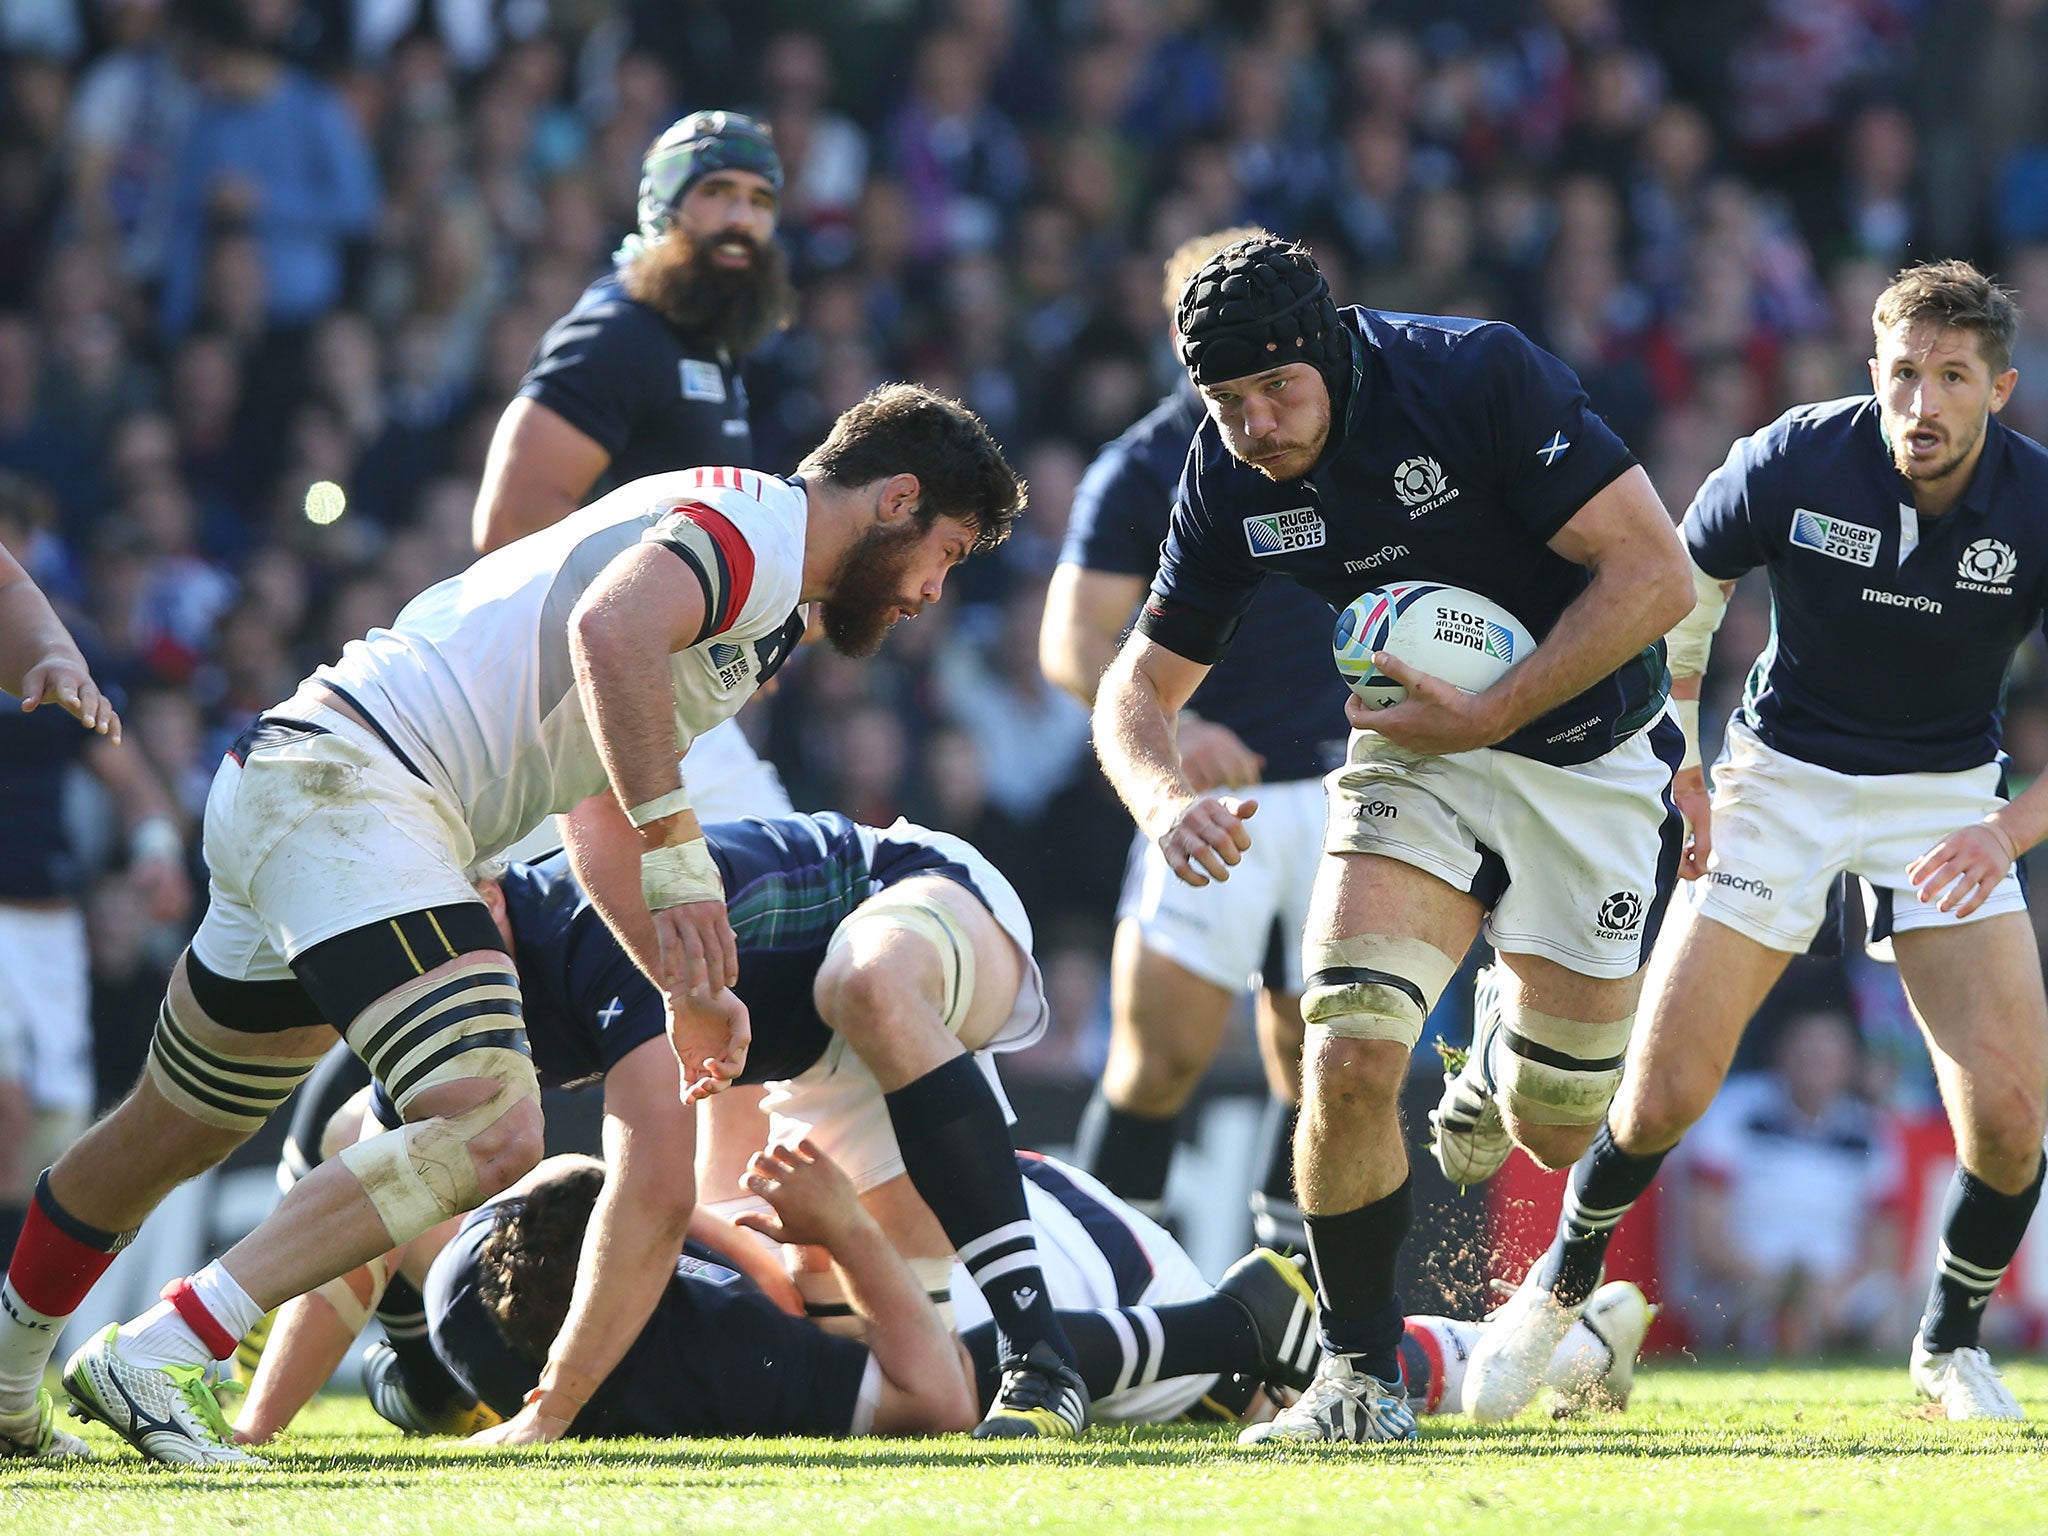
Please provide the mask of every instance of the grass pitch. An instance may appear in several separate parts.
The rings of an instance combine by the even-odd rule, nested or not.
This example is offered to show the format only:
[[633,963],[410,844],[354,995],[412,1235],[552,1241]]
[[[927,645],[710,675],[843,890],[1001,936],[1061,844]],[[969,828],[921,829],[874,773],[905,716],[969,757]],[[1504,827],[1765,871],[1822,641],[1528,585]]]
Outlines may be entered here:
[[506,1453],[399,1437],[355,1397],[316,1403],[264,1470],[203,1475],[144,1465],[96,1427],[85,1431],[108,1458],[85,1467],[0,1465],[0,1531],[12,1536],[123,1536],[127,1533],[293,1532],[297,1536],[366,1536],[386,1532],[746,1532],[753,1536],[854,1536],[859,1533],[1190,1531],[1249,1536],[1286,1532],[1569,1533],[1813,1533],[2027,1532],[2048,1529],[2048,1365],[2012,1366],[2007,1379],[2038,1417],[2031,1425],[1948,1425],[1913,1404],[1902,1364],[1754,1373],[1679,1364],[1644,1372],[1630,1413],[1556,1428],[1538,1420],[1484,1431],[1456,1417],[1425,1421],[1420,1445],[1378,1450],[1342,1447],[1240,1452],[1223,1429],[1102,1427],[1080,1445],[987,1448],[970,1440],[610,1442]]

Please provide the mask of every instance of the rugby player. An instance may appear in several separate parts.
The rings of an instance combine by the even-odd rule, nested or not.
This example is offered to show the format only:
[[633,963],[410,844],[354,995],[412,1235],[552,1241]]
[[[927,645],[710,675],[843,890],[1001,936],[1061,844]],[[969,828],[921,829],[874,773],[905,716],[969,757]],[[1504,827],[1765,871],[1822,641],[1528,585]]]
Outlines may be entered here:
[[[1120,1196],[1156,1215],[1166,1188],[1180,1112],[1220,1044],[1237,995],[1258,987],[1257,1030],[1272,1098],[1262,1131],[1261,1184],[1252,1194],[1255,1234],[1264,1245],[1301,1248],[1305,1242],[1293,1189],[1292,1143],[1300,1090],[1300,946],[1321,845],[1322,775],[1342,762],[1346,687],[1333,667],[1268,667],[1264,657],[1312,655],[1331,635],[1330,608],[1318,595],[1292,582],[1262,587],[1249,606],[1235,647],[1205,679],[1181,714],[1176,743],[1183,773],[1198,792],[1259,785],[1260,835],[1226,884],[1195,888],[1176,879],[1152,840],[1137,836],[1121,902],[1111,977],[1111,1035],[1102,1080],[1083,1117],[1076,1159]],[[1182,385],[1096,457],[1076,492],[1060,561],[1051,578],[1040,638],[1041,665],[1049,679],[1092,707],[1099,683],[1156,572],[1177,482],[1204,410],[1191,382]],[[1242,227],[1195,238],[1176,250],[1165,267],[1165,303],[1169,318],[1186,280],[1217,250],[1260,231]]]
[[[853,1338],[800,1318],[749,1277],[733,1244],[692,1244],[619,1370],[575,1426],[577,1435],[906,1434],[963,1429],[997,1388],[999,1339],[990,1320],[972,1321],[973,1286],[961,1275],[953,1291],[963,1313],[962,1353],[949,1360],[930,1334],[947,1326],[889,1244],[870,1248],[850,1182],[813,1143],[771,1147],[754,1166],[765,1213],[745,1216],[745,1225],[778,1239],[823,1246],[857,1302],[861,1331]],[[1084,1173],[1034,1153],[1020,1153],[1050,1284],[1099,1418],[1141,1424],[1267,1412],[1260,1388],[1287,1394],[1304,1382],[1315,1355],[1312,1292],[1293,1262],[1262,1249],[1241,1258],[1212,1289],[1169,1235]],[[602,1196],[606,1170],[592,1158],[549,1158],[515,1190],[478,1209],[433,1261],[426,1286],[433,1341],[448,1369],[488,1403],[516,1405],[566,1305],[584,1227]],[[1610,1284],[1554,1355],[1550,1376],[1562,1410],[1625,1407],[1650,1309],[1632,1284]],[[1455,1412],[1465,1359],[1485,1325],[1417,1316],[1407,1320],[1400,1365],[1422,1412]]]
[[[820,814],[711,824],[705,836],[731,901],[741,963],[733,998],[753,1023],[741,1083],[773,1083],[769,1104],[790,1140],[808,1134],[845,1165],[892,1237],[943,1296],[958,1249],[1021,1357],[1046,1336],[1028,1331],[1049,1294],[1027,1229],[1024,1188],[1009,1144],[1007,1107],[986,1054],[1021,1049],[1041,1036],[1048,1016],[1024,908],[1009,883],[962,839],[901,822],[881,830]],[[494,1433],[513,1440],[554,1438],[612,1369],[650,1311],[692,1219],[687,1179],[694,1131],[677,1064],[653,1052],[664,1027],[661,996],[640,979],[559,856],[480,883],[528,999],[526,1027],[542,1082],[570,1083],[605,1077],[608,1181],[567,1325],[556,1340],[548,1374],[586,1387],[554,1394]],[[379,1277],[360,1273],[322,1295],[347,1332],[314,1323],[335,1344],[266,1389],[276,1340],[268,1347],[242,1428],[258,1436],[277,1429],[334,1367]],[[1049,1412],[1085,1416],[1086,1399],[1057,1362],[1013,1366],[1023,1397],[1054,1396]],[[292,1136],[299,1166],[317,1163],[328,1107],[308,1100],[309,1122]],[[445,1395],[406,1362],[404,1383],[426,1423],[442,1411]],[[397,1121],[396,1106],[380,1084],[359,1119],[371,1135]],[[1027,1408],[1013,1429],[1007,1397],[990,1433],[1049,1432]]]
[[[72,1399],[154,1460],[241,1462],[202,1374],[272,1307],[347,1272],[508,1185],[541,1155],[539,1092],[500,935],[464,875],[470,863],[610,787],[599,838],[614,874],[606,912],[636,964],[665,990],[672,1038],[693,1096],[716,1091],[745,1064],[745,1010],[729,993],[738,971],[719,875],[680,781],[676,752],[742,704],[780,664],[804,626],[799,603],[818,600],[828,641],[853,655],[872,652],[894,622],[937,600],[955,562],[1004,538],[1023,491],[982,424],[955,401],[895,384],[852,406],[791,480],[714,467],[637,481],[423,594],[244,732],[217,774],[206,820],[210,908],[173,975],[146,1073],[128,1097],[42,1176],[0,1297],[0,1433],[34,1435],[45,1363],[61,1325],[160,1198],[250,1136],[341,1034],[390,1088],[405,1125],[358,1144],[299,1184],[266,1222],[199,1274],[172,1282],[161,1306],[90,1341],[66,1366]],[[1008,1149],[994,1098],[962,1099],[937,1061],[938,1081],[902,1086]]]
[[[1264,235],[1220,251],[1185,286],[1175,315],[1180,354],[1209,412],[1189,454],[1151,596],[1098,694],[1094,735],[1110,779],[1175,874],[1194,886],[1228,878],[1255,837],[1255,798],[1199,793],[1179,765],[1174,722],[1269,572],[1299,580],[1336,606],[1389,581],[1427,579],[1470,589],[1509,608],[1541,642],[1495,686],[1472,696],[1386,656],[1374,659],[1409,695],[1378,714],[1351,700],[1349,761],[1330,777],[1325,850],[1304,939],[1304,1101],[1295,1173],[1320,1289],[1325,1363],[1300,1402],[1245,1437],[1389,1441],[1416,1434],[1397,1374],[1401,1318],[1393,1272],[1413,1208],[1396,1103],[1422,1023],[1483,923],[1502,965],[1474,1045],[1511,1136],[1544,1164],[1561,1166],[1585,1147],[1615,1085],[1649,935],[1680,850],[1668,785],[1683,744],[1667,710],[1662,636],[1693,603],[1683,550],[1645,474],[1589,405],[1573,373],[1506,324],[1338,310],[1308,252]],[[1263,659],[1272,670],[1329,666],[1327,647]]]
[[[1555,1241],[1502,1312],[1467,1377],[1467,1410],[1488,1421],[1513,1417],[1535,1394],[1532,1369],[1596,1285],[1611,1232],[1718,1090],[1751,1016],[1789,963],[1820,931],[1838,877],[1861,877],[1875,937],[1889,937],[1909,1001],[1928,1043],[1958,1147],[1933,1282],[1908,1365],[1914,1386],[1956,1418],[2020,1418],[2023,1412],[1979,1345],[1983,1310],[2018,1249],[2039,1196],[2048,1087],[2048,1006],[2017,859],[2048,832],[2048,777],[2008,801],[2000,742],[2003,687],[2016,649],[2041,622],[2048,597],[2048,451],[1996,420],[2018,377],[2010,362],[2020,315],[2010,295],[1965,262],[1943,261],[1904,269],[1875,302],[1871,395],[1797,407],[1733,447],[1683,519],[1700,604],[1669,640],[1690,741],[1676,789],[1691,830],[1682,873],[1693,882],[1651,966],[1645,1024],[1630,1046],[1625,1082],[1592,1149],[1574,1168]],[[1774,641],[1754,666],[1716,766],[1710,803],[1697,746],[1697,699],[1713,633],[1735,579],[1759,566],[1770,573]]]

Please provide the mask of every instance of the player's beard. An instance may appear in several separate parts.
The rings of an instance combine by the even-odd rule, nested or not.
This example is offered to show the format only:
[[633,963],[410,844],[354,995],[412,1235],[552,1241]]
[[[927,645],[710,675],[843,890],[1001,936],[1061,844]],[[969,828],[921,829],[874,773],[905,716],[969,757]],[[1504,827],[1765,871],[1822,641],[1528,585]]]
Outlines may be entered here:
[[925,531],[912,519],[897,525],[872,527],[851,547],[842,564],[831,595],[821,602],[821,618],[826,639],[837,652],[856,659],[874,655],[888,634],[895,610],[903,604],[904,580]]
[[1286,458],[1280,462],[1255,462],[1249,459],[1244,460],[1247,465],[1266,478],[1277,483],[1300,479],[1311,471],[1327,445],[1331,421],[1331,411],[1327,399],[1304,439],[1283,444],[1262,445],[1267,455],[1284,454]]
[[[655,309],[679,329],[736,358],[745,355],[789,322],[794,305],[785,252],[775,241],[760,243],[741,230],[724,230],[701,244],[679,225],[674,225],[660,238],[645,246],[626,268],[623,283],[630,297]],[[753,258],[745,269],[728,268],[716,262],[714,246],[730,241],[745,242]]]
[[1984,434],[1987,417],[1978,420],[1965,438],[1951,433],[1946,440],[1947,450],[1930,464],[1918,464],[1911,458],[1907,443],[1912,428],[1909,422],[1894,434],[1891,447],[1894,466],[1904,479],[1919,485],[1939,484],[1957,472],[1976,449]]

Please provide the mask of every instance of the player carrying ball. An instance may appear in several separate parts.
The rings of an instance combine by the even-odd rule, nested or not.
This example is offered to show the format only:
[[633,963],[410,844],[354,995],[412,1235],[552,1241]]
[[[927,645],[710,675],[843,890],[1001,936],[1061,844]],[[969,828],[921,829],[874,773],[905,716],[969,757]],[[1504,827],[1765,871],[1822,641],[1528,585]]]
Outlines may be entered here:
[[[1304,937],[1304,1099],[1296,1177],[1319,1282],[1325,1364],[1302,1400],[1249,1438],[1396,1440],[1416,1435],[1395,1360],[1403,1326],[1393,1272],[1413,1208],[1396,1101],[1425,1018],[1484,922],[1506,970],[1476,1052],[1516,1141],[1556,1166],[1584,1148],[1614,1088],[1637,997],[1637,971],[1678,856],[1679,828],[1667,794],[1682,742],[1667,714],[1662,635],[1692,604],[1683,550],[1644,472],[1592,409],[1571,370],[1505,324],[1338,309],[1304,249],[1265,235],[1225,247],[1185,285],[1175,317],[1179,352],[1209,412],[1187,460],[1150,599],[1099,691],[1094,734],[1109,777],[1177,876],[1195,886],[1227,877],[1251,841],[1254,800],[1196,794],[1175,752],[1175,715],[1230,643],[1251,598],[1269,572],[1299,580],[1336,606],[1395,580],[1433,580],[1475,591],[1512,611],[1542,643],[1495,686],[1472,696],[1386,657],[1382,668],[1410,689],[1408,700],[1370,716],[1352,699],[1349,762],[1330,776],[1325,852]],[[1331,665],[1328,650],[1266,658],[1274,669]]]
[[[1932,1289],[1910,1360],[1913,1383],[1956,1418],[2023,1416],[1978,1343],[1983,1309],[2017,1251],[2040,1193],[2048,1096],[2048,1005],[2017,858],[2048,833],[2048,777],[2008,803],[2001,740],[2002,689],[2016,649],[2041,622],[2048,595],[2048,451],[1995,420],[2018,379],[2010,358],[2020,316],[2011,296],[1963,261],[1909,267],[1877,299],[1871,396],[1800,406],[1734,447],[1684,518],[1700,604],[1669,639],[1675,686],[1692,740],[1675,788],[1692,829],[1683,872],[1694,883],[1654,955],[1645,1024],[1630,1046],[1626,1080],[1590,1153],[1574,1167],[1557,1235],[1480,1347],[1466,1382],[1466,1409],[1485,1421],[1510,1418],[1535,1397],[1547,1351],[1593,1291],[1611,1232],[1721,1086],[1748,1021],[1788,963],[1822,928],[1830,890],[1845,871],[1865,881],[1874,938],[1890,937],[1908,998],[1928,1042],[1959,1149]],[[1755,664],[1717,765],[1710,807],[1699,761],[1696,702],[1711,640],[1735,578],[1760,566],[1770,572],[1774,640]]]

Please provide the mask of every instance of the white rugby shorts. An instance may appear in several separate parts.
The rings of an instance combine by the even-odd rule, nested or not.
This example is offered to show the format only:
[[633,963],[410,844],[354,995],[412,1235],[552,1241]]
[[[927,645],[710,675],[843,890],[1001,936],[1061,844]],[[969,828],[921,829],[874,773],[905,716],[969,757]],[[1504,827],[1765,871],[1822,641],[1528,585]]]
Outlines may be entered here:
[[[863,1193],[906,1172],[881,1089],[868,1065],[836,1034],[822,1057],[796,1078],[768,1083],[762,1101],[774,1142],[791,1142],[808,1135],[841,1166]],[[964,866],[998,922],[1015,942],[1023,960],[1022,979],[1010,1016],[975,1056],[1010,1124],[1016,1122],[992,1059],[995,1054],[1025,1049],[1043,1036],[1050,1018],[1043,978],[1031,950],[1031,928],[1020,898],[1004,876],[967,842],[952,835],[898,823],[888,831],[893,837],[912,831],[918,841],[942,850],[948,859]],[[863,909],[856,908],[840,926],[859,920]]]
[[325,731],[250,750],[246,763],[224,758],[212,784],[204,816],[204,853],[210,873],[208,909],[191,944],[205,967],[229,979],[261,981],[290,979],[289,959],[331,937],[403,913],[478,899],[464,874],[476,850],[459,808],[417,777],[372,733],[332,708],[295,704],[290,717]]
[[1325,851],[1387,856],[1428,872],[1489,906],[1483,933],[1498,951],[1539,955],[1582,975],[1609,979],[1630,976],[1644,963],[1660,900],[1675,880],[1682,824],[1669,799],[1670,780],[1684,746],[1668,711],[1650,726],[1591,762],[1561,767],[1491,748],[1439,756],[1412,753],[1371,732],[1352,732],[1347,764],[1325,778],[1330,806]]
[[[1227,880],[1195,888],[1178,879],[1152,841],[1141,834],[1135,839],[1117,916],[1138,923],[1144,947],[1232,994],[1262,984],[1289,995],[1299,995],[1302,985],[1300,944],[1323,842],[1324,796],[1320,779],[1247,786],[1231,793],[1258,800],[1258,809],[1247,825],[1253,842]],[[1282,934],[1283,973],[1263,977],[1276,921]]]
[[89,958],[85,917],[77,906],[46,907],[0,904],[0,1080],[17,1079],[22,1083],[33,1108],[90,1116],[96,1102],[89,1008]]
[[1691,884],[1689,898],[1698,912],[1774,950],[1803,953],[1822,927],[1836,879],[1845,871],[1863,879],[1879,931],[1897,932],[1977,920],[2027,909],[2018,875],[2010,870],[1983,905],[1965,919],[1921,902],[1906,875],[1906,867],[1951,834],[1980,820],[2004,803],[1999,762],[1960,772],[1850,775],[1823,768],[1767,746],[1740,720],[1732,720],[1712,777],[1712,843],[1706,875]]

